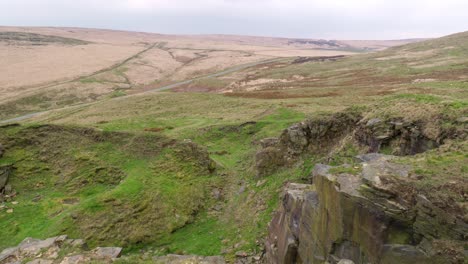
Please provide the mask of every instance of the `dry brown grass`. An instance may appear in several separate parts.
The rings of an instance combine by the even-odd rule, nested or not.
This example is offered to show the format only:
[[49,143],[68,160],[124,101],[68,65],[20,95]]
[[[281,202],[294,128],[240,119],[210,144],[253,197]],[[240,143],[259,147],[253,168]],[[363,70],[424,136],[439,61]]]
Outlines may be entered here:
[[[0,87],[4,88],[32,86],[71,79],[92,73],[130,57],[151,43],[160,42],[165,42],[168,50],[164,51],[157,49],[152,50],[128,64],[130,78],[137,84],[144,84],[171,75],[171,80],[178,80],[191,77],[214,70],[218,70],[235,65],[256,61],[272,57],[315,56],[329,56],[353,53],[343,51],[310,49],[290,46],[287,39],[279,38],[271,38],[215,35],[211,36],[174,36],[146,33],[91,29],[69,28],[46,28],[0,27],[0,32],[24,32],[72,38],[91,42],[93,44],[72,46],[63,45],[27,46],[0,45],[0,55],[6,62],[0,65]],[[382,42],[382,47],[393,44]],[[173,71],[178,67],[182,67],[178,72]],[[154,70],[148,68],[157,68]]]
[[[61,107],[66,105],[103,99],[109,96],[138,93],[176,82],[199,77],[235,66],[264,60],[276,57],[297,57],[349,55],[353,52],[340,50],[327,50],[333,47],[316,46],[313,42],[303,44],[283,38],[272,38],[216,35],[201,36],[177,36],[135,32],[74,28],[46,28],[0,27],[0,32],[15,32],[39,34],[46,38],[52,36],[77,40],[75,44],[59,43],[24,43],[0,42],[0,57],[5,58],[4,63],[0,65],[0,106],[4,105],[1,117],[12,116],[19,113],[16,107],[21,100],[21,113]],[[196,84],[183,87],[179,91],[223,92],[228,91],[240,92],[244,89],[249,90],[262,90],[266,84],[258,85],[252,82],[238,88],[229,86],[240,79],[232,76],[216,85],[207,86]],[[308,85],[309,79],[300,80],[292,78],[277,88],[285,87],[290,82],[301,87]],[[283,67],[280,63],[266,66],[274,68]],[[263,66],[253,67],[251,71],[262,70]],[[265,97],[277,98],[278,94]],[[381,42],[383,46],[394,44]],[[341,46],[349,47],[350,43]],[[320,85],[320,81],[312,85]],[[302,94],[295,97],[302,98]]]
[[[238,65],[264,60],[272,57],[299,56],[321,54],[342,54],[347,52],[336,51],[308,50],[291,47],[285,44],[284,39],[272,39],[267,42],[261,42],[262,38],[249,37],[209,36],[173,36],[147,33],[75,28],[46,28],[0,27],[0,32],[15,32],[39,34],[45,37],[52,36],[82,40],[86,42],[70,45],[63,43],[42,43],[38,46],[34,43],[24,43],[0,42],[0,56],[4,59],[0,65],[0,104],[15,104],[16,101],[26,97],[41,97],[50,99],[50,105],[60,105],[66,103],[61,99],[67,96],[77,98],[73,103],[98,99],[116,90],[133,88],[137,91],[144,91],[147,87],[152,88],[182,80],[190,79]],[[142,53],[137,54],[154,44],[158,45]]]
[[0,45],[0,56],[3,60],[0,64],[0,91],[3,99],[16,96],[18,92],[34,89],[38,86],[45,85],[52,82],[65,81],[81,76],[90,74],[97,71],[110,66],[131,56],[145,47],[134,45],[120,46],[105,44],[91,44],[87,45],[70,46],[54,45],[33,47],[27,46],[20,46]]

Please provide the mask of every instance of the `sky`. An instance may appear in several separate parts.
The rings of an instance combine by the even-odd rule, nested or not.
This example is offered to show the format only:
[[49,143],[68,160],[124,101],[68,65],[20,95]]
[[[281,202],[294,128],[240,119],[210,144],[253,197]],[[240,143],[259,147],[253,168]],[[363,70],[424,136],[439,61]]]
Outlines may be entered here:
[[0,0],[0,25],[17,26],[47,26],[101,28],[173,34],[225,34],[306,38],[337,39],[398,39],[428,37],[436,37],[468,30],[468,0],[289,0]]

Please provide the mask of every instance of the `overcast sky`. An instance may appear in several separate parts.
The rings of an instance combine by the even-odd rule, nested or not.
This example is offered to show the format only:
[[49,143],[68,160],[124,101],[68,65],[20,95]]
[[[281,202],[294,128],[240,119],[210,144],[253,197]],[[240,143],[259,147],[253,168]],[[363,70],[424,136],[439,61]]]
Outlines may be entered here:
[[117,29],[176,34],[229,34],[336,39],[395,39],[419,37],[435,37],[468,30],[468,0],[289,0],[0,0],[0,25],[37,26],[64,26]]

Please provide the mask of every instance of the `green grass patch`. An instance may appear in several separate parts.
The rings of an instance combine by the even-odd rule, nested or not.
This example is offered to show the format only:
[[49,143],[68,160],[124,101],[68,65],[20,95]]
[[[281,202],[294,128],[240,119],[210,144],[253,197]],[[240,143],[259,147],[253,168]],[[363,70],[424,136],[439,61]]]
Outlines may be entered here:
[[[40,127],[1,128],[0,141],[11,143],[0,163],[4,164],[13,162],[17,168],[13,173],[10,181],[14,189],[20,194],[15,199],[18,205],[6,204],[15,210],[12,214],[7,214],[5,210],[0,211],[0,237],[10,239],[0,239],[0,248],[12,246],[29,236],[43,238],[65,233],[75,237],[87,239],[90,245],[104,244],[109,245],[125,245],[127,252],[142,247],[141,242],[149,243],[169,235],[172,231],[185,225],[207,202],[207,193],[204,187],[217,184],[217,177],[200,166],[199,157],[183,157],[178,154],[180,148],[177,144],[170,149],[164,150],[163,144],[165,139],[159,136],[147,135],[143,136],[89,131],[78,128]],[[95,230],[96,226],[122,225],[118,234],[107,229]]]
[[441,98],[435,95],[423,94],[399,94],[397,95],[391,96],[386,99],[391,101],[394,100],[399,100],[403,99],[410,100],[417,103],[432,104],[437,104],[443,101],[442,100]]
[[127,95],[125,91],[119,90],[115,90],[117,91],[113,91],[109,96],[111,98],[113,98],[125,96]]

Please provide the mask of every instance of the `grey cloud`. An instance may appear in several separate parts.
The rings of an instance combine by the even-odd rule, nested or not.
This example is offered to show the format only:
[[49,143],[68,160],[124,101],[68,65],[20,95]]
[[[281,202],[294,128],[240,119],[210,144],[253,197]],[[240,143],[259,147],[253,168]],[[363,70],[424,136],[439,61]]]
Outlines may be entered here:
[[433,37],[468,30],[468,21],[465,16],[468,11],[468,1],[456,0],[392,0],[330,0],[326,1],[308,0],[135,0],[82,0],[78,1],[66,0],[0,0],[0,24],[5,25],[56,26],[71,26],[133,30],[177,34],[207,34],[211,33],[300,37],[342,39],[390,39],[414,37]]

